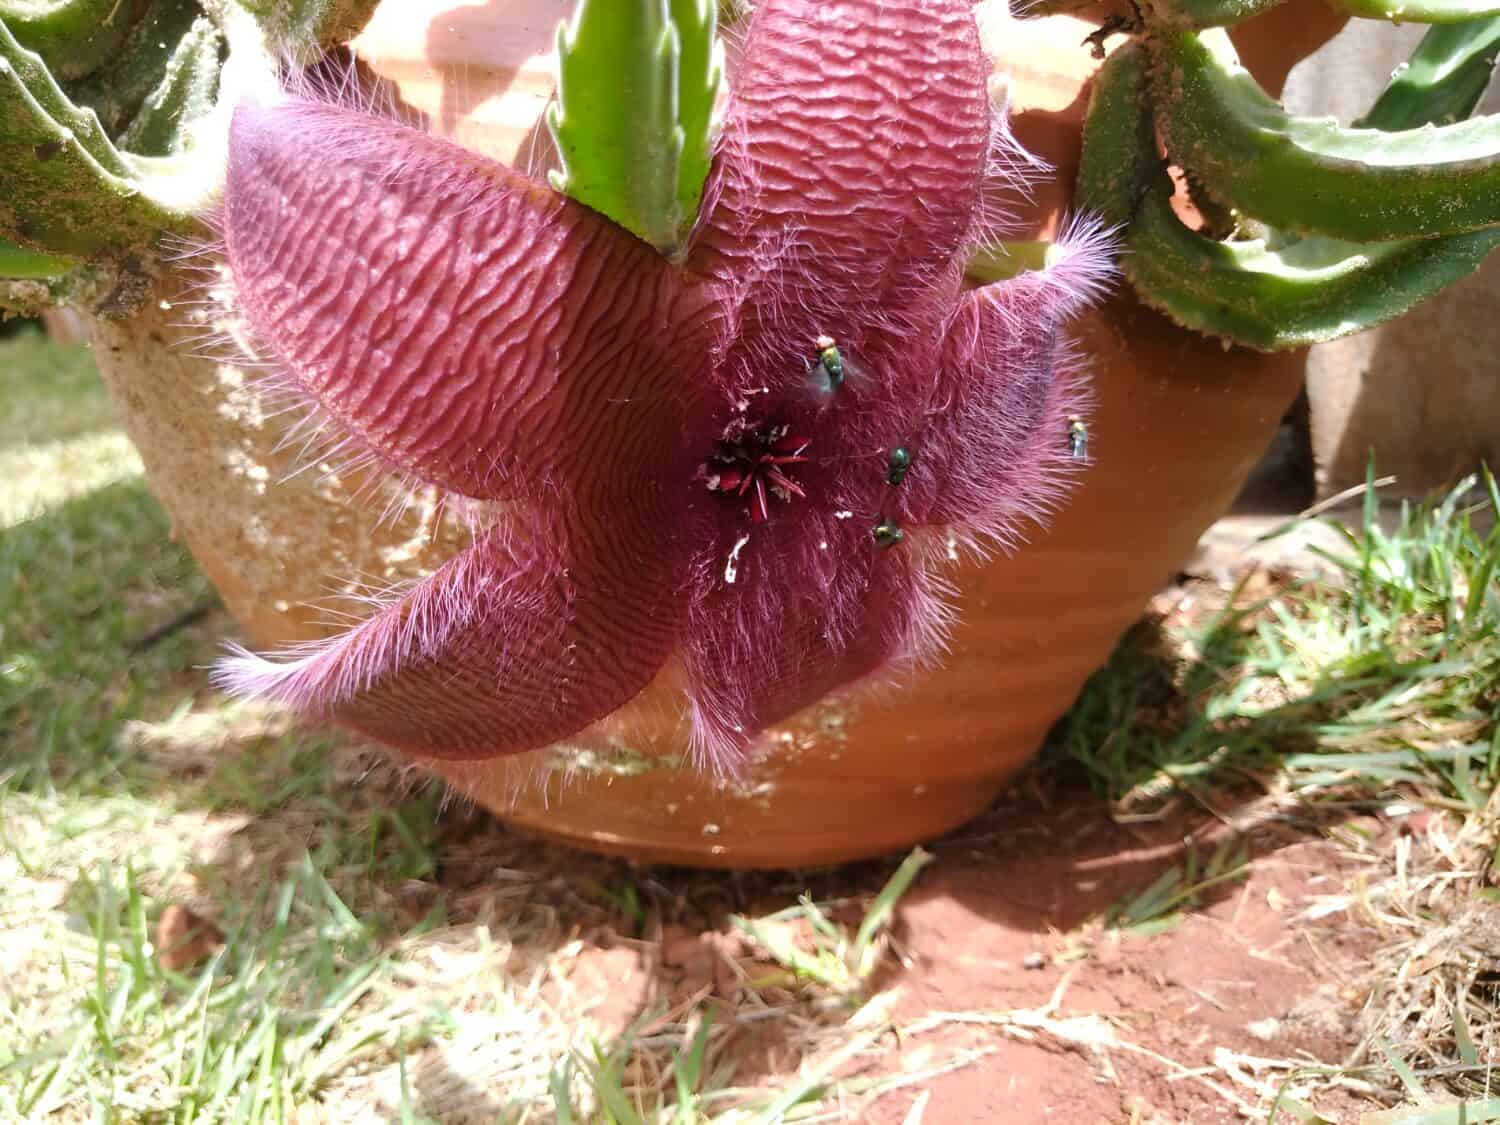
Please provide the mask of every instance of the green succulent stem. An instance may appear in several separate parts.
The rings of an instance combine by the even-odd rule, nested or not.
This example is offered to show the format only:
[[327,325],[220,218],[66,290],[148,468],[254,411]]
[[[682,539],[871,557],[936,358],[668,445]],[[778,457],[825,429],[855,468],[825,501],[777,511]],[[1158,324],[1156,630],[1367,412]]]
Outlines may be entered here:
[[1398,315],[1470,272],[1500,243],[1500,227],[1444,237],[1361,244],[1322,237],[1294,239],[1273,230],[1267,238],[1233,242],[1219,242],[1187,229],[1171,208],[1172,183],[1156,150],[1149,54],[1140,43],[1118,48],[1097,75],[1086,125],[1077,191],[1077,202],[1112,223],[1126,223],[1120,266],[1141,299],[1184,327],[1266,351],[1304,346],[1356,332]]
[[207,19],[199,19],[180,38],[166,61],[159,81],[143,100],[140,107],[120,135],[120,144],[134,154],[166,155],[187,149],[192,135],[183,126],[212,112],[216,99],[224,38],[221,31]]
[[36,280],[60,277],[75,268],[79,263],[77,259],[42,253],[0,240],[0,280]]
[[967,276],[976,283],[985,284],[1009,279],[1027,271],[1038,271],[1047,268],[1053,258],[1056,244],[1046,240],[1008,240],[982,246],[971,253],[966,266]]
[[554,187],[613,219],[669,256],[680,252],[694,224],[710,163],[715,130],[714,107],[723,72],[722,48],[717,38],[717,3],[707,0],[579,0],[572,21],[559,27],[559,92],[547,118],[564,167],[551,178]]
[[[1278,6],[1285,0],[1143,0],[1142,13],[1147,25],[1162,30],[1188,31],[1233,26]],[[1500,14],[1500,4],[1493,0],[1414,0],[1408,3],[1400,0],[1330,0],[1331,5],[1354,16],[1385,21],[1436,24],[1456,24]]]
[[[74,103],[35,52],[27,50],[0,21],[0,237],[36,253],[94,261],[136,259],[166,231],[192,231],[221,183],[229,110],[243,92],[275,88],[277,70],[264,31],[249,14],[231,4],[221,13],[222,25],[200,15],[183,23],[178,5],[166,0],[158,21],[147,15],[138,26],[177,33],[171,46],[133,39],[143,63],[153,63],[137,104],[113,106],[111,114],[119,132],[112,139],[94,109]],[[124,56],[99,75],[126,73],[137,60]]]
[[137,22],[119,50],[85,78],[61,82],[62,87],[75,104],[93,108],[109,136],[119,137],[162,81],[172,58],[178,51],[182,41],[200,20],[215,24],[204,15],[196,0],[154,0],[145,15]]
[[1404,23],[1443,24],[1456,24],[1500,14],[1500,5],[1491,0],[1412,0],[1408,2],[1385,2],[1381,0],[1336,0],[1338,7],[1358,17]]
[[1364,128],[1394,131],[1413,129],[1430,124],[1443,125],[1469,118],[1489,85],[1500,48],[1500,15],[1459,24],[1433,27],[1424,36],[1407,62],[1400,67],[1369,112],[1355,124]]
[[119,51],[140,13],[140,5],[122,0],[0,0],[0,19],[21,44],[38,55],[56,79],[69,80],[89,74]]
[[370,18],[379,0],[234,0],[237,5],[252,16],[280,55],[310,61],[323,49],[352,39]]
[[1340,127],[1334,120],[1297,117],[1287,114],[1240,65],[1226,32],[1212,30],[1152,37],[1153,91],[1162,136],[1169,152],[1211,194],[1245,214],[1291,232],[1317,234],[1360,242],[1461,233],[1500,224],[1500,116],[1395,132]]
[[39,249],[86,256],[125,240],[147,241],[162,229],[179,223],[183,216],[153,201],[133,179],[135,170],[109,139],[92,110],[80,110],[68,100],[38,55],[21,47],[4,23],[0,23],[0,198],[15,217],[14,229],[2,232]]

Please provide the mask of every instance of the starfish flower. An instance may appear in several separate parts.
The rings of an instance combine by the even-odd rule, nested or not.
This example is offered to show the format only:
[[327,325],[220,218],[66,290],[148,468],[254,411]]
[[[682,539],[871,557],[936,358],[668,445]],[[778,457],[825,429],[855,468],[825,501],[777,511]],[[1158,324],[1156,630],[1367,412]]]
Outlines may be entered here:
[[1050,268],[977,289],[965,288],[964,261],[986,231],[988,188],[1015,184],[1017,158],[993,104],[970,0],[759,0],[742,53],[698,224],[681,262],[669,261],[600,214],[515,171],[399,123],[301,97],[237,108],[222,216],[228,260],[245,323],[282,372],[354,441],[387,467],[492,508],[470,547],[341,636],[268,660],[242,652],[220,665],[220,681],[234,691],[283,701],[420,756],[474,759],[532,750],[574,734],[632,699],[671,660],[682,664],[697,760],[731,770],[761,730],[835,689],[940,648],[950,615],[941,569],[959,546],[1012,546],[1020,520],[1042,516],[1065,485],[1080,407],[1061,325],[1099,290],[1108,273],[1105,241],[1089,233],[1059,246]]

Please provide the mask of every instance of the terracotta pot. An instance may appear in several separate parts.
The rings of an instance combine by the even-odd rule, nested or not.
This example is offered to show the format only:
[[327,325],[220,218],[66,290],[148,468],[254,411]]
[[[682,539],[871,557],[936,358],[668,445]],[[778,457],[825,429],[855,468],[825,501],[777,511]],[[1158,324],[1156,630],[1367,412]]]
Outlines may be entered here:
[[[935,836],[981,811],[1027,759],[1147,600],[1191,552],[1199,535],[1230,503],[1301,384],[1302,359],[1229,350],[1180,331],[1121,296],[1078,325],[1077,333],[1094,363],[1093,465],[1066,508],[1013,559],[959,574],[961,621],[947,666],[892,691],[855,693],[812,708],[772,734],[775,748],[741,783],[724,788],[677,766],[683,734],[666,684],[656,685],[629,714],[562,753],[570,770],[537,777],[537,759],[437,767],[453,783],[518,826],[583,846],[653,861],[741,867],[819,864],[886,852]],[[320,626],[298,605],[327,593],[326,577],[364,570],[393,578],[419,572],[452,545],[433,545],[420,515],[395,528],[371,529],[366,507],[348,503],[349,482],[275,484],[274,432],[232,370],[182,359],[168,383],[155,365],[177,338],[160,317],[129,326],[94,326],[103,365],[158,491],[235,614],[263,643],[308,635]],[[507,161],[535,166],[537,123],[552,87],[551,38],[572,0],[493,0],[484,6],[433,6],[426,0],[386,0],[354,48],[363,65],[397,84],[403,100],[427,115],[433,129]],[[987,44],[1010,74],[1017,135],[1063,171],[1026,217],[1034,232],[1054,227],[1076,159],[1085,80],[1095,65],[1082,41],[1092,25],[1065,17],[1017,24],[990,4],[981,6]],[[226,385],[242,406],[223,409]]]

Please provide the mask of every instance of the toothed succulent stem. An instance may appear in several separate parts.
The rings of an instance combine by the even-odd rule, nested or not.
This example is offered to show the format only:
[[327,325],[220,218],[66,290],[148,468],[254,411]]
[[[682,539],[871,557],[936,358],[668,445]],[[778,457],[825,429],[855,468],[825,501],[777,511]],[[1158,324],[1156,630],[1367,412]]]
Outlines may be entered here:
[[1024,272],[1046,269],[1050,252],[1054,246],[1053,242],[1038,240],[1008,240],[979,247],[969,257],[966,270],[968,277],[983,285],[1012,278]]
[[1401,65],[1369,112],[1354,124],[1364,128],[1393,131],[1413,129],[1429,124],[1444,125],[1469,118],[1489,85],[1500,48],[1500,15],[1456,25],[1435,26],[1427,32],[1407,62]]
[[670,257],[681,249],[695,222],[717,127],[713,109],[723,71],[722,49],[717,36],[717,5],[710,0],[579,0],[573,19],[558,29],[559,91],[546,119],[564,166],[550,177],[554,188],[607,215]]
[[0,0],[0,20],[24,46],[38,55],[55,78],[64,81],[87,75],[118,51],[142,13],[139,5],[112,0]]
[[1155,150],[1149,56],[1143,44],[1131,43],[1114,52],[1097,77],[1085,133],[1077,200],[1113,223],[1127,223],[1121,268],[1143,300],[1184,326],[1263,350],[1278,350],[1333,339],[1390,319],[1474,270],[1500,242],[1500,227],[1436,238],[1395,240],[1361,244],[1320,237],[1301,238],[1274,231],[1265,239],[1220,242],[1191,231],[1178,218],[1171,205],[1172,185]]
[[[1353,127],[1289,114],[1242,68],[1226,33],[1212,25],[1233,24],[1274,5],[1256,0],[1146,0],[1133,40],[1115,51],[1097,75],[1086,125],[1076,201],[1124,229],[1121,268],[1142,300],[1186,327],[1265,351],[1299,347],[1357,332],[1398,315],[1472,272],[1500,242],[1500,116],[1467,120],[1488,82],[1500,44],[1500,11],[1494,4],[1435,2],[1401,9],[1351,0],[1338,5],[1359,15],[1459,23],[1432,29],[1371,111]],[[1176,214],[1167,164],[1180,168],[1200,209],[1217,217],[1206,230],[1192,231]]]
[[[1359,17],[1396,22],[1455,24],[1500,14],[1500,5],[1491,0],[1416,0],[1410,3],[1403,0],[1328,0],[1333,7]],[[1148,23],[1163,29],[1190,30],[1233,26],[1278,6],[1285,0],[1144,0],[1143,11]]]
[[0,279],[14,279],[23,280],[46,279],[61,276],[77,265],[77,260],[69,258],[37,252],[0,240]]
[[1289,231],[1368,241],[1460,233],[1500,224],[1500,116],[1395,132],[1340,127],[1336,121],[1288,115],[1244,70],[1225,32],[1215,31],[1176,33],[1151,40],[1157,120],[1168,152],[1212,194],[1243,213]]
[[245,92],[276,88],[277,56],[300,57],[353,34],[373,10],[374,0],[233,0],[200,6],[187,0],[0,0],[0,241],[0,308],[28,312],[50,300],[103,298],[102,312],[127,314],[146,293],[156,260],[151,252],[166,232],[193,233],[222,185],[230,110]]
[[188,216],[149,197],[133,175],[134,169],[105,134],[94,112],[73,106],[36,54],[22,47],[4,24],[0,24],[0,173],[4,203],[17,216],[12,233],[19,241],[61,253],[87,255],[121,244],[147,242],[163,229],[181,225]]

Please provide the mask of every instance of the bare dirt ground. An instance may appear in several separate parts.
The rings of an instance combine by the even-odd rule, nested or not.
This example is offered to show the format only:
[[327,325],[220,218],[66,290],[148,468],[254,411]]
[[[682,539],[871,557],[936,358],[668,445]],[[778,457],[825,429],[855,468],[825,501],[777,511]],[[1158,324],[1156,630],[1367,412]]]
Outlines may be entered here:
[[[1258,807],[1179,814],[1150,823],[1120,825],[1086,788],[1039,771],[984,817],[929,848],[936,857],[898,908],[887,958],[872,984],[887,1026],[876,1049],[862,1051],[836,1072],[870,1081],[912,1074],[913,1084],[846,1103],[844,1119],[895,1123],[909,1120],[915,1103],[928,1122],[1225,1122],[1264,1117],[1280,1083],[1299,1065],[1337,1066],[1356,1048],[1364,968],[1377,936],[1340,909],[1310,920],[1357,875],[1362,862],[1336,829]],[[882,861],[804,873],[709,873],[668,869],[645,870],[520,839],[482,813],[450,820],[436,891],[450,900],[450,921],[485,910],[499,869],[560,913],[558,931],[579,944],[566,974],[566,1006],[589,1014],[605,1034],[705,1001],[740,1032],[720,1048],[735,1059],[737,1083],[777,1081],[816,1053],[817,1031],[791,1043],[784,1021],[769,1018],[766,957],[732,930],[731,913],[762,915],[793,904],[799,892],[836,905],[832,915],[852,927],[895,865]],[[1110,912],[1192,856],[1206,856],[1248,818],[1263,821],[1237,837],[1249,862],[1163,919],[1134,928],[1105,925]],[[1332,1120],[1358,1120],[1356,1095],[1330,1086],[1316,1104]],[[639,923],[598,900],[597,888],[639,887]],[[1403,831],[1397,821],[1367,817],[1357,826],[1375,849],[1382,836]],[[833,1019],[822,1034],[849,1033]]]

